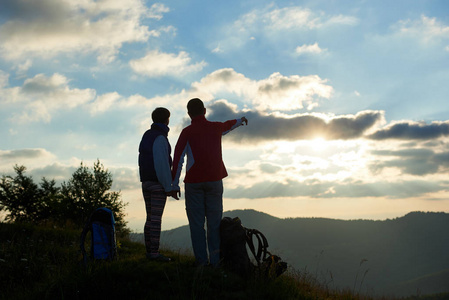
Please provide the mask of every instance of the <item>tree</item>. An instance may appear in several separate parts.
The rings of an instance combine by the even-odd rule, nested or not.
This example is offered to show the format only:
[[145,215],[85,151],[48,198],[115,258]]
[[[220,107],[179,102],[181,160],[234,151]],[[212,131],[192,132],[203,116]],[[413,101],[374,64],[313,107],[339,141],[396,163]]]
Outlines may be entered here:
[[43,197],[43,190],[38,185],[34,183],[32,177],[25,175],[26,167],[15,165],[13,170],[17,173],[15,177],[9,176],[2,176],[0,180],[0,208],[9,212],[6,216],[5,220],[12,222],[24,222],[39,223],[45,219],[49,209],[47,204]]
[[105,169],[98,159],[94,164],[92,171],[81,163],[80,167],[72,174],[72,178],[67,182],[62,183],[61,191],[63,214],[62,218],[70,219],[77,225],[82,226],[88,219],[91,214],[96,208],[103,207],[107,207],[113,211],[116,222],[117,230],[121,230],[125,229],[126,225],[124,209],[127,204],[121,201],[121,196],[120,192],[109,192],[113,182],[111,173]]
[[126,227],[125,214],[124,209],[127,203],[122,202],[120,192],[110,191],[113,182],[111,173],[97,160],[94,165],[92,170],[82,164],[72,175],[72,178],[67,182],[63,182],[61,187],[57,187],[55,180],[47,180],[44,176],[39,186],[34,183],[32,177],[25,175],[26,166],[14,166],[16,177],[2,175],[0,179],[0,211],[6,211],[6,221],[13,222],[43,223],[49,221],[56,224],[64,225],[69,222],[78,227],[82,227],[96,208],[107,207],[114,212],[117,230],[125,234],[129,231]]

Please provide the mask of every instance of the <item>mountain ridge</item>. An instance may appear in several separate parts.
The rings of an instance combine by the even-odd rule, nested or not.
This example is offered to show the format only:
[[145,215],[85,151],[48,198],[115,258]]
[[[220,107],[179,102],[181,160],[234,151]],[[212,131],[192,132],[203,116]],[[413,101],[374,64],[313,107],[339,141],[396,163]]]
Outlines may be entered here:
[[[410,212],[401,217],[383,220],[344,220],[325,218],[279,218],[251,209],[224,212],[224,216],[239,217],[245,227],[258,229],[267,237],[269,244],[268,251],[278,255],[298,272],[313,272],[321,280],[339,288],[354,288],[371,295],[385,295],[406,296],[415,295],[420,291],[427,294],[449,292],[449,284],[441,284],[449,277],[446,272],[449,268],[449,214],[442,212]],[[174,229],[162,232],[161,242],[163,246],[176,251],[191,251],[189,227],[185,225]]]

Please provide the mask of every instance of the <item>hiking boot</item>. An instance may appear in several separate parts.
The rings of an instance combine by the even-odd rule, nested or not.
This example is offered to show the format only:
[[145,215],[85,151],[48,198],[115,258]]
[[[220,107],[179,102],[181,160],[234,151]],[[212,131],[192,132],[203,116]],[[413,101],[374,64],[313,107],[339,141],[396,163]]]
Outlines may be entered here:
[[160,254],[153,256],[147,253],[147,258],[150,260],[154,261],[167,262],[171,262],[172,260],[172,259],[161,254]]

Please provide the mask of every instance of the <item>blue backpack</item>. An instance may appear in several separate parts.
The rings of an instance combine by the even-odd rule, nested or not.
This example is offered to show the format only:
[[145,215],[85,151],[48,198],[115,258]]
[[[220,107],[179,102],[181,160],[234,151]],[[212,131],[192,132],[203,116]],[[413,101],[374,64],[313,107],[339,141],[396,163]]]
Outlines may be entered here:
[[115,226],[115,222],[113,213],[110,209],[102,207],[95,210],[90,217],[85,226],[81,234],[81,242],[80,246],[84,262],[87,263],[87,254],[85,248],[85,240],[89,230],[91,233],[90,255],[93,260],[107,260],[111,261],[117,258],[117,250]]

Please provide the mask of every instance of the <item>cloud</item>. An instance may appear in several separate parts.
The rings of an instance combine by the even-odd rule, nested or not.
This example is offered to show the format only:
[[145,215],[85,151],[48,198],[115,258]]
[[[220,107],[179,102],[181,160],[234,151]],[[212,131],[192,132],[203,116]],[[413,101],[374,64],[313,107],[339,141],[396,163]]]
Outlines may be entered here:
[[373,150],[371,153],[377,157],[377,160],[371,163],[369,167],[373,173],[379,174],[384,168],[396,168],[400,170],[402,174],[408,174],[418,176],[422,176],[430,174],[445,173],[449,168],[449,151],[441,151],[437,152],[429,148],[409,148],[411,149],[391,150]]
[[141,24],[142,18],[152,18],[159,19],[168,9],[161,4],[154,4],[151,8],[147,8],[141,0],[118,1],[114,0],[95,1],[91,0],[81,1],[70,1],[48,0],[37,1],[15,0],[6,0],[5,4],[1,5],[7,8],[2,14],[7,15],[9,20],[0,26],[0,53],[7,59],[20,59],[35,56],[52,57],[60,53],[67,53],[74,52],[78,53],[95,52],[100,60],[104,62],[109,62],[114,59],[123,43],[140,42],[145,41],[151,36],[157,36],[160,32],[156,30],[149,31],[149,27]]
[[22,78],[22,77],[26,77],[26,74],[28,70],[32,65],[32,60],[30,59],[26,59],[24,63],[17,65],[16,69],[16,73],[17,77]]
[[[1,70],[0,71],[0,88],[3,88],[8,86],[9,84],[9,74]],[[2,98],[0,93],[0,95],[0,100],[5,99],[3,96]]]
[[143,58],[130,61],[130,66],[135,72],[148,77],[158,77],[163,76],[180,77],[193,72],[197,72],[203,69],[203,67],[207,65],[204,61],[192,64],[191,59],[188,53],[182,51],[177,54],[167,53],[163,53],[156,50],[147,53]]
[[310,110],[317,106],[320,99],[324,98],[329,99],[333,93],[333,88],[326,84],[328,80],[322,79],[317,75],[301,76],[295,75],[285,76],[277,72],[272,74],[266,79],[255,81],[250,79],[230,68],[215,71],[205,77],[198,82],[192,83],[192,93],[197,91],[204,97],[206,102],[213,99],[222,98],[226,98],[231,94],[240,97],[244,102],[249,103],[259,110],[290,111],[304,108],[305,107]]
[[[54,179],[57,183],[57,187],[61,183],[65,181],[66,183],[71,178],[73,174],[79,166],[70,166],[64,165],[58,162],[46,165],[35,168],[28,172],[33,175],[34,178],[39,178],[40,179],[44,177],[48,180],[52,180]],[[37,182],[37,180],[34,181]]]
[[379,130],[367,137],[374,140],[398,139],[403,140],[429,140],[447,136],[449,135],[449,121],[440,122],[436,121],[430,124],[413,122],[411,121],[405,121],[401,122],[396,122],[391,124],[386,127]]
[[161,3],[154,3],[150,8],[147,13],[147,17],[152,18],[158,19],[158,20],[162,19],[164,13],[167,13],[171,10],[163,4]]
[[0,91],[3,96],[0,96],[0,101],[7,105],[19,105],[18,112],[13,113],[11,120],[22,122],[30,122],[39,121],[50,122],[53,113],[61,109],[72,109],[88,102],[94,99],[96,92],[91,89],[83,89],[71,88],[69,85],[69,80],[61,74],[56,73],[49,77],[43,74],[39,74],[31,78],[25,80],[22,87],[10,87],[3,85],[3,89],[0,84]]
[[333,88],[325,83],[328,81],[322,79],[316,75],[303,76],[293,75],[288,77],[284,76],[279,73],[273,73],[269,78],[258,82],[258,89],[257,94],[253,101],[257,108],[261,109],[282,110],[292,110],[301,109],[305,106],[309,111],[315,107],[318,106],[317,98],[330,98],[333,92]]
[[138,112],[146,111],[150,111],[158,106],[168,106],[172,109],[178,109],[185,106],[184,99],[189,99],[190,94],[184,90],[178,93],[156,96],[149,98],[136,94],[125,97],[116,92],[113,92],[97,95],[96,90],[88,88],[84,89],[75,88],[71,86],[71,80],[65,76],[58,73],[48,76],[44,74],[38,74],[31,78],[25,79],[21,86],[9,86],[9,74],[0,70],[0,103],[4,109],[8,111],[8,118],[4,119],[14,123],[22,123],[39,122],[50,123],[55,114],[60,114],[64,112],[72,112],[76,109],[82,109],[88,112],[92,116],[96,116],[113,111],[117,112],[124,109],[131,110],[138,108]]
[[55,156],[47,150],[40,148],[30,148],[26,149],[4,150],[0,150],[0,171],[2,172],[13,173],[13,166],[17,164],[20,165],[24,165],[27,167],[43,164],[51,162],[55,160]]
[[243,198],[254,199],[267,198],[290,197],[331,198],[355,198],[378,197],[385,197],[394,199],[399,198],[416,198],[431,193],[443,191],[447,190],[447,185],[443,182],[432,182],[424,180],[406,180],[394,182],[379,181],[372,183],[362,182],[358,180],[348,180],[345,182],[336,182],[312,180],[308,180],[301,182],[290,180],[287,182],[265,181],[255,184],[250,187],[237,186],[235,187],[228,187],[225,192],[225,197],[234,199]]
[[109,93],[101,95],[96,98],[94,102],[91,103],[90,108],[91,106],[90,112],[93,116],[97,114],[102,113],[108,110],[123,98],[116,92],[111,92],[113,93]]
[[352,16],[336,15],[338,16],[327,15],[323,13],[316,13],[309,9],[295,6],[291,6],[289,7],[268,9],[262,10],[255,10],[242,16],[235,24],[238,25],[242,28],[250,28],[255,31],[256,29],[263,31],[267,30],[274,31],[279,31],[299,29],[313,29],[337,25],[355,25],[358,23],[358,19]]
[[321,49],[318,45],[318,43],[315,43],[311,45],[306,45],[298,46],[295,51],[295,52],[297,55],[310,54],[319,54],[327,50],[325,49]]
[[21,149],[19,150],[10,150],[4,151],[0,150],[0,158],[5,159],[13,160],[20,159],[36,159],[42,156],[44,156],[48,154],[44,149]]
[[430,18],[424,15],[422,15],[420,19],[414,20],[404,20],[397,23],[395,27],[399,34],[410,37],[415,38],[419,38],[423,43],[427,44],[435,42],[440,42],[449,41],[449,26],[444,25],[435,18]]
[[220,121],[231,119],[239,118],[245,115],[249,121],[249,125],[240,130],[238,134],[230,134],[230,138],[237,140],[257,141],[288,140],[292,141],[297,140],[306,140],[315,139],[319,137],[330,140],[339,139],[343,140],[356,139],[362,137],[377,125],[384,121],[384,113],[380,111],[363,111],[354,115],[334,116],[328,116],[316,114],[299,114],[291,116],[276,114],[264,114],[254,110],[242,111],[236,111],[235,107],[229,104],[225,101],[218,101],[209,105],[208,109],[213,112],[208,114],[208,119]]
[[356,17],[343,15],[330,15],[323,12],[315,12],[307,8],[295,6],[291,6],[279,8],[274,5],[270,5],[263,9],[256,9],[244,14],[231,24],[227,24],[223,30],[224,32],[222,41],[214,44],[215,45],[219,44],[221,52],[232,51],[241,47],[253,40],[269,41],[267,42],[272,45],[274,41],[285,40],[285,37],[294,33],[325,29],[330,27],[334,27],[339,25],[350,26],[355,26],[359,21]]
[[198,82],[192,83],[192,92],[197,92],[206,95],[201,98],[207,101],[217,97],[222,93],[231,93],[238,96],[249,97],[254,97],[254,92],[256,88],[256,83],[242,74],[237,72],[231,68],[223,68],[215,71],[205,76]]
[[134,168],[118,167],[108,169],[113,177],[113,183],[112,190],[131,190],[140,188],[140,183],[139,178],[138,169]]
[[[9,87],[9,74],[0,70],[0,101],[4,105],[8,105],[12,114],[11,120],[24,123],[29,122],[50,122],[56,112],[72,110],[79,107],[88,110],[91,115],[97,115],[113,109],[139,107],[154,108],[156,104],[161,105],[169,105],[173,110],[185,105],[185,100],[194,97],[199,97],[206,102],[219,98],[239,98],[244,103],[252,106],[261,111],[289,111],[304,108],[311,109],[319,105],[319,101],[323,98],[330,98],[333,92],[333,88],[325,83],[327,81],[315,75],[307,76],[300,76],[296,75],[284,76],[279,73],[273,73],[269,78],[256,81],[250,79],[230,68],[215,71],[207,75],[197,82],[192,83],[191,88],[178,93],[148,98],[137,94],[125,97],[116,92],[107,93],[100,95],[93,89],[80,89],[71,87],[69,78],[59,73],[48,76],[44,74],[39,74],[25,80],[22,86]],[[172,63],[170,67],[164,66],[156,72],[173,72],[177,71],[179,75],[186,71],[194,69],[198,65],[185,64],[172,55],[179,64]],[[165,62],[159,58],[157,62]]]

